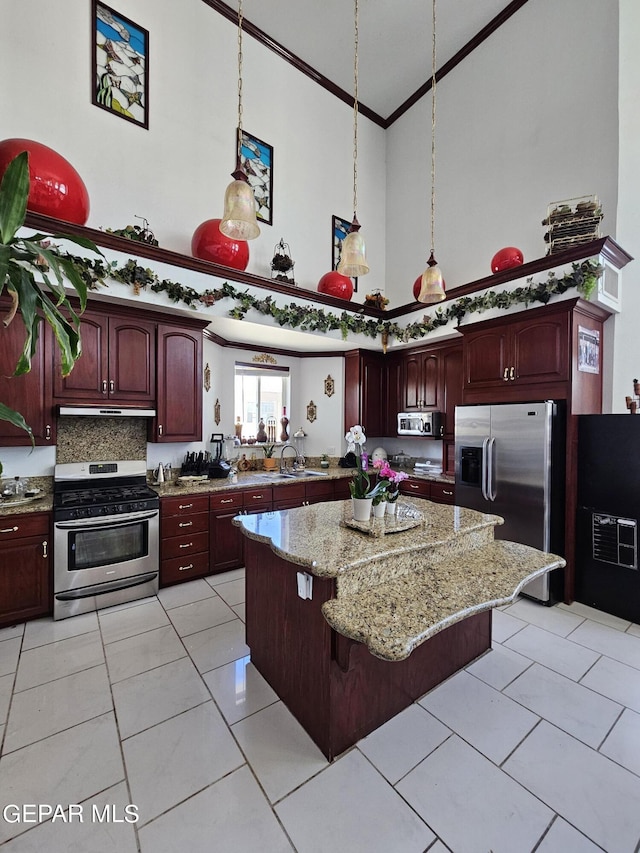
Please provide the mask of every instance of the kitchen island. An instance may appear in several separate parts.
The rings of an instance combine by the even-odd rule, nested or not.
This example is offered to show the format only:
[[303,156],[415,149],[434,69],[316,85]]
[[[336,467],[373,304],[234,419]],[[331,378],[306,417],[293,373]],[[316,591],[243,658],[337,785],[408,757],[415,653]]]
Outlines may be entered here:
[[368,531],[351,528],[351,501],[322,503],[290,510],[237,516],[233,523],[241,528],[245,537],[246,592],[246,637],[251,660],[330,761],[336,756],[491,647],[491,608],[512,601],[524,584],[540,574],[564,565],[563,558],[514,543],[493,540],[493,528],[503,519],[471,510],[413,499],[408,511],[423,518],[409,529],[381,535],[401,525],[392,519],[373,520]]

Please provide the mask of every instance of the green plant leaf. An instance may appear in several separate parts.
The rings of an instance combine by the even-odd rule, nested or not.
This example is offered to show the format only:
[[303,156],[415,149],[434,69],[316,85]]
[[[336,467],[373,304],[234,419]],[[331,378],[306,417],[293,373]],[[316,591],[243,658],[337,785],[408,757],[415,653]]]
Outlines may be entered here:
[[25,345],[13,375],[20,375],[29,372],[37,341],[37,328],[39,320],[36,311],[39,300],[38,291],[34,289],[31,272],[21,267],[15,267],[10,271],[11,283],[11,288],[17,292],[23,322],[26,332]]
[[[0,420],[6,421],[23,430],[29,434],[31,438],[32,445],[34,445],[34,440],[32,430],[26,422],[21,414],[11,409],[0,401]],[[0,467],[0,474],[2,469]]]
[[26,151],[20,154],[10,162],[5,172],[0,185],[0,239],[3,244],[9,243],[23,223],[25,218],[30,185],[28,163],[28,155]]

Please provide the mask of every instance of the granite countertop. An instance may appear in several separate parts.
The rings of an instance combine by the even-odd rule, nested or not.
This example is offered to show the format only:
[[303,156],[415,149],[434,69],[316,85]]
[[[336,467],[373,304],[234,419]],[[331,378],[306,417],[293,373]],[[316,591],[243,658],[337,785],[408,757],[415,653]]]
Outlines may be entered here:
[[372,536],[344,525],[352,513],[350,501],[319,504],[283,511],[236,517],[233,522],[247,537],[269,545],[276,554],[317,576],[336,578],[336,597],[323,605],[322,611],[329,625],[340,634],[365,644],[373,655],[392,662],[406,658],[416,646],[443,629],[476,613],[512,601],[526,582],[551,569],[566,565],[562,558],[520,544],[493,540],[494,526],[504,522],[500,517],[412,497],[408,502],[423,513],[423,522],[411,529],[382,536]]
[[343,524],[352,517],[351,501],[334,501],[280,511],[237,516],[232,523],[242,528],[246,537],[268,544],[276,554],[320,577],[339,578],[343,584],[350,583],[346,576],[363,567],[371,574],[373,564],[378,565],[392,557],[398,561],[410,563],[418,557],[419,552],[429,549],[433,555],[436,548],[445,547],[449,553],[463,541],[462,534],[480,533],[482,542],[493,539],[493,526],[503,523],[501,517],[412,497],[409,502],[399,498],[399,504],[411,504],[425,515],[421,524],[408,530],[378,537],[366,535]]

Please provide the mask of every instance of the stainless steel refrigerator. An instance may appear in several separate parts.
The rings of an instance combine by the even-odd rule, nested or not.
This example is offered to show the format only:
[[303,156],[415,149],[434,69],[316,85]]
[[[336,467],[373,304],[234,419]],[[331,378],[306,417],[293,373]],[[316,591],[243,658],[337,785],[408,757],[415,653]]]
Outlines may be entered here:
[[[523,543],[545,551],[564,554],[564,491],[565,421],[563,404],[550,401],[543,402],[463,406],[456,407],[455,430],[455,458],[456,504],[462,506],[502,516],[505,524],[495,527],[495,538]],[[521,593],[549,605],[562,597],[562,569],[532,581],[523,588]]]

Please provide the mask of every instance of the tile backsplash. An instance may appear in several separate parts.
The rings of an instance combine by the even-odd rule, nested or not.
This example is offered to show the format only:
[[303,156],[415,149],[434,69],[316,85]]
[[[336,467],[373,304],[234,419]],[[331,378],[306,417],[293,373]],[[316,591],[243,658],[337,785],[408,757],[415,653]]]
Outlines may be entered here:
[[80,417],[66,416],[58,419],[57,436],[56,463],[115,460],[146,460],[147,452],[147,419],[134,417]]

